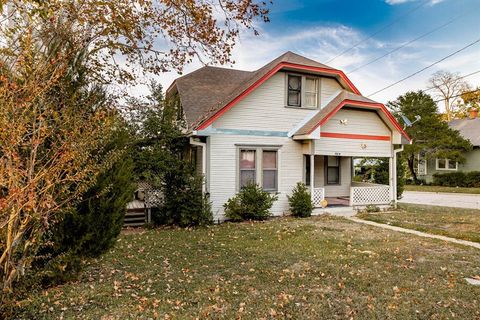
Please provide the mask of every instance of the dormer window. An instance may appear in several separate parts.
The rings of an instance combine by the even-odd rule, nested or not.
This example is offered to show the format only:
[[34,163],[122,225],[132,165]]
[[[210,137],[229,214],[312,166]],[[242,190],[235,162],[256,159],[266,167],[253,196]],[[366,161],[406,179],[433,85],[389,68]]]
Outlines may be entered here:
[[287,102],[288,106],[292,106],[299,107],[301,106],[301,99],[302,77],[300,76],[292,75],[288,75],[288,93]]
[[287,106],[293,107],[316,108],[318,107],[319,93],[319,78],[309,76],[293,74],[287,74]]

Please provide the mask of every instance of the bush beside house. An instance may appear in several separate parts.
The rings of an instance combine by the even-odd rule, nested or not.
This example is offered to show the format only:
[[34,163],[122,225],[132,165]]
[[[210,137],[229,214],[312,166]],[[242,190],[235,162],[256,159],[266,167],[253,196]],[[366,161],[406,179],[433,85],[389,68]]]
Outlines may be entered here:
[[251,183],[241,189],[237,195],[229,199],[224,205],[226,217],[234,221],[251,220],[265,220],[272,215],[270,210],[273,204],[278,198],[276,194],[272,194],[263,190],[261,187],[256,184]]
[[312,202],[310,194],[307,188],[303,183],[299,182],[294,188],[291,196],[287,196],[290,205],[290,209],[293,216],[300,217],[307,217],[311,216],[312,210],[313,212],[314,206]]

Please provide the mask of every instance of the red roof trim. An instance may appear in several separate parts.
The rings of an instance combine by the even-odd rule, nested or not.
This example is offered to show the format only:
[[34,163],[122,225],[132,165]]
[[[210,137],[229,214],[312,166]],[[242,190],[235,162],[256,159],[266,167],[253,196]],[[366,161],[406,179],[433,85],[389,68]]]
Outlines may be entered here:
[[358,106],[367,108],[378,109],[382,111],[387,117],[390,121],[401,134],[410,141],[411,140],[407,133],[403,129],[393,116],[387,109],[383,104],[379,103],[367,102],[363,102],[352,100],[347,99],[343,101],[323,119],[315,126],[309,131],[310,135],[315,129],[324,124],[344,106],[348,104],[349,105]]
[[359,90],[357,89],[344,73],[340,70],[325,68],[308,66],[285,62],[281,62],[267,73],[259,79],[251,86],[244,91],[219,110],[212,116],[201,123],[197,128],[197,130],[203,130],[220,117],[224,113],[227,111],[246,96],[267,80],[282,68],[287,67],[294,68],[300,70],[320,72],[337,75],[341,77],[348,85],[351,90],[356,94],[360,94]]
[[390,136],[371,135],[353,134],[337,133],[327,132],[321,132],[320,135],[321,137],[338,138],[350,139],[369,140],[388,141],[392,140]]

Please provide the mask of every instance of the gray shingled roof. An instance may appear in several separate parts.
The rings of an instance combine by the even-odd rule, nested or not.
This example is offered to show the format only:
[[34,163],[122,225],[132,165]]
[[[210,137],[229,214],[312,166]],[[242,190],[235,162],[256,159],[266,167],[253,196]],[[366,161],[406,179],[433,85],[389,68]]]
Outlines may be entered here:
[[465,119],[456,119],[449,122],[449,126],[454,129],[459,131],[462,136],[470,141],[474,146],[480,146],[480,118],[472,119],[467,118]]
[[180,99],[181,104],[188,124],[190,125],[196,122],[205,115],[208,110],[217,105],[222,101],[235,89],[243,82],[247,79],[251,77],[252,72],[223,68],[206,66],[177,79],[176,84]]
[[192,129],[213,115],[219,110],[254,84],[281,62],[285,62],[307,66],[310,66],[337,70],[289,51],[269,63],[256,71],[244,71],[232,69],[213,67],[204,67],[191,73],[176,79],[174,84],[177,88],[188,125]]
[[340,104],[345,100],[351,100],[360,102],[375,103],[379,103],[367,98],[350,92],[345,90],[343,90],[324,107],[318,111],[315,115],[300,128],[296,131],[294,135],[302,135],[309,134],[309,132]]

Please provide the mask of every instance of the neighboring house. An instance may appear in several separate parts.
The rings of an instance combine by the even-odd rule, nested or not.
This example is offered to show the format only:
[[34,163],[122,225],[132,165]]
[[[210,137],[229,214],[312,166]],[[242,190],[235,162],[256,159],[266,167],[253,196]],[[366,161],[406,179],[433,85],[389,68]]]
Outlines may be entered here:
[[[197,168],[205,177],[205,191],[210,194],[215,219],[224,220],[223,207],[224,203],[250,181],[257,183],[265,190],[278,193],[278,200],[272,208],[273,215],[280,215],[289,211],[288,196],[298,181],[309,185],[315,206],[320,207],[320,203],[325,197],[330,204],[343,204],[347,206],[363,206],[369,204],[389,204],[395,200],[396,176],[393,164],[402,144],[410,143],[410,139],[384,105],[362,96],[358,90],[343,72],[291,52],[287,52],[258,70],[252,72],[213,67],[204,67],[175,80],[166,92],[170,96],[178,94],[185,118]],[[390,159],[390,185],[357,184],[352,183],[353,157],[384,157]]]
[[431,159],[420,161],[418,168],[418,178],[423,179],[428,183],[433,182],[433,175],[436,173],[444,173],[460,171],[465,172],[476,171],[480,171],[480,118],[478,118],[478,110],[471,110],[468,117],[464,119],[456,119],[449,122],[449,126],[453,129],[458,130],[463,137],[471,142],[473,146],[473,150],[464,154],[466,161],[463,163],[459,163],[446,159]]

